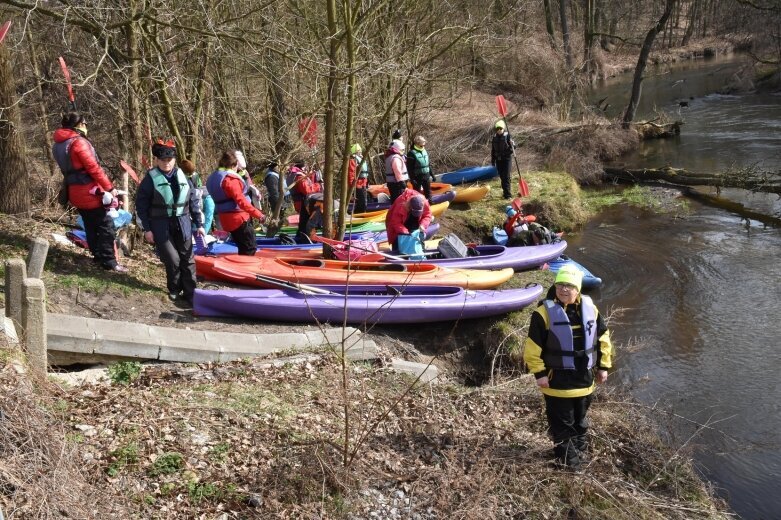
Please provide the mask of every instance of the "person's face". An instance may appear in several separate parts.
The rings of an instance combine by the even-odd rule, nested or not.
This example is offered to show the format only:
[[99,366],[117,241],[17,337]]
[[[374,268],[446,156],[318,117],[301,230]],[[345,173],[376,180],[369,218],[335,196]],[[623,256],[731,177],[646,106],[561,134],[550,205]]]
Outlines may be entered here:
[[155,158],[156,165],[159,170],[163,172],[170,172],[174,168],[175,164],[175,160],[174,156],[169,158]]
[[495,130],[496,133],[501,133],[503,132],[503,128],[501,127],[496,127]]
[[80,131],[85,135],[87,135],[88,130],[87,129],[86,123],[87,122],[83,121],[82,122],[78,124],[75,128],[75,129]]
[[560,283],[556,283],[555,287],[557,299],[566,305],[575,303],[579,292],[576,286],[570,284]]

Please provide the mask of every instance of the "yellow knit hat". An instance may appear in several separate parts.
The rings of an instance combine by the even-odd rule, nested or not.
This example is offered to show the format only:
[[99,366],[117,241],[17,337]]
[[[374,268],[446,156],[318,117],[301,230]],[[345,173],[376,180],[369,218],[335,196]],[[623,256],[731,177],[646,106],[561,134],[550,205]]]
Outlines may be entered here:
[[574,285],[580,293],[582,283],[583,273],[572,265],[566,265],[557,272],[554,284],[558,284],[560,283]]

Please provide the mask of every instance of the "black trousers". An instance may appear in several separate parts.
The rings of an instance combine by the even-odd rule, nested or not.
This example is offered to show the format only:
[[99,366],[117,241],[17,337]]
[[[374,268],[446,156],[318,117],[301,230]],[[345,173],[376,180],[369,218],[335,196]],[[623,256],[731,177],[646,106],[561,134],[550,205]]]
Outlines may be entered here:
[[89,248],[96,262],[106,269],[113,269],[117,264],[115,244],[116,236],[113,221],[108,215],[106,210],[103,207],[95,209],[78,209],[83,221]]
[[252,224],[252,220],[248,219],[239,227],[230,233],[233,241],[237,246],[239,255],[253,256],[257,249],[257,243],[254,228]]
[[367,187],[361,188],[356,188],[355,193],[355,202],[354,206],[353,213],[365,213],[367,206]]
[[182,293],[183,298],[191,300],[196,286],[196,275],[193,251],[193,243],[192,236],[184,237],[177,217],[168,219],[169,228],[167,241],[155,242],[158,255],[165,266],[167,282],[167,287],[169,294],[177,294]]
[[510,183],[511,157],[507,159],[503,159],[496,162],[496,166],[501,182],[502,189],[504,198],[512,198],[512,191]]
[[431,190],[431,183],[430,176],[426,175],[426,176],[415,177],[411,177],[411,181],[415,190],[422,192],[428,201],[431,202],[432,195]]
[[297,231],[296,235],[296,239],[298,242],[303,244],[312,242],[308,238],[307,229],[307,225],[309,221],[310,217],[310,213],[308,211],[306,202],[302,202],[301,207],[299,213],[299,219]]
[[556,397],[545,395],[546,414],[548,422],[548,431],[554,443],[554,455],[559,461],[568,465],[579,465],[579,452],[586,451],[588,443],[587,434],[588,427],[587,412],[591,403],[592,395],[570,398]]
[[407,186],[407,181],[398,181],[396,182],[388,182],[386,183],[389,190],[390,198],[392,203],[403,193]]

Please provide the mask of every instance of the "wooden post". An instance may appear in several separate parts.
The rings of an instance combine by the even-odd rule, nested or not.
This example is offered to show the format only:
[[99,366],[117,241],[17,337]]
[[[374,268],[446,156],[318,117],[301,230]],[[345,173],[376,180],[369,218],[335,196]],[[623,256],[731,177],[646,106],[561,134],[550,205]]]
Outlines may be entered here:
[[45,262],[48,254],[49,244],[47,240],[40,237],[36,237],[32,241],[28,254],[27,261],[27,277],[32,278],[41,279],[44,269]]
[[26,278],[23,283],[22,324],[24,331],[24,344],[30,366],[36,373],[46,376],[48,362],[47,357],[47,336],[45,287],[42,280],[33,278]]
[[22,300],[23,282],[26,278],[26,265],[23,259],[10,259],[5,261],[5,316],[11,318],[17,328],[21,327],[22,321]]

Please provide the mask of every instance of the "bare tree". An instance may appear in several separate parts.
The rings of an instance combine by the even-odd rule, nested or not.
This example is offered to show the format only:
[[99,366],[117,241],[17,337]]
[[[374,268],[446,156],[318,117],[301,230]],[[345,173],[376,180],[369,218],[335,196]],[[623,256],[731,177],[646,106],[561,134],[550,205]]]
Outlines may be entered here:
[[0,163],[2,167],[0,171],[0,213],[19,214],[29,212],[30,200],[28,174],[25,161],[25,151],[20,123],[18,102],[15,85],[15,76],[8,47],[0,42]]

